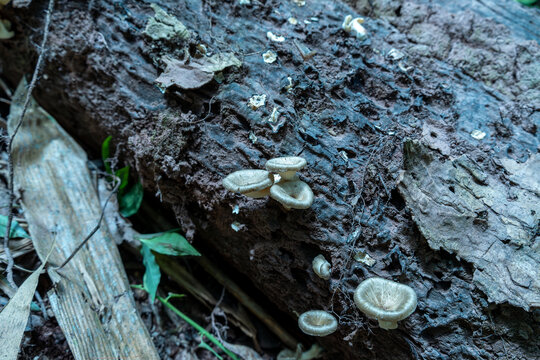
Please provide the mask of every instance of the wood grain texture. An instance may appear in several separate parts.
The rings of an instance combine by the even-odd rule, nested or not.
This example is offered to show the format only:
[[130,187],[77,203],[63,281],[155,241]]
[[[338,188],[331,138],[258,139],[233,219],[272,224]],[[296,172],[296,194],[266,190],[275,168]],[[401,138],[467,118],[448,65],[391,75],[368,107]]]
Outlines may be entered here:
[[[49,259],[51,265],[59,266],[97,223],[101,212],[99,201],[86,164],[86,154],[72,138],[40,107],[32,101],[22,126],[14,141],[13,154],[15,167],[15,187],[22,192],[22,203],[34,244],[42,261],[46,251],[56,239],[57,244]],[[76,359],[159,359],[149,335],[136,310],[135,305],[117,248],[104,224],[84,248],[62,269],[57,272],[49,267],[49,275],[57,285],[48,292],[51,306]],[[8,123],[11,132],[20,116],[22,99],[26,91],[24,82],[20,83],[15,95]]]

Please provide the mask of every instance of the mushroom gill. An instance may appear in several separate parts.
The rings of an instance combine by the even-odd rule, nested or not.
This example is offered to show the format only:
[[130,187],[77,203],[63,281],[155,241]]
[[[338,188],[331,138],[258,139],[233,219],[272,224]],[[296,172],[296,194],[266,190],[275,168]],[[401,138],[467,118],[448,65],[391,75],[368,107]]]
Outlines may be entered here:
[[337,328],[338,323],[335,317],[329,313],[325,311],[321,310],[310,310],[300,315],[298,321],[298,325],[301,330],[305,333],[312,336],[325,336],[330,334],[334,332]]
[[375,277],[364,280],[356,289],[354,295],[354,299],[356,306],[370,318],[377,319],[381,328],[386,329],[397,329],[397,322],[406,318],[416,309],[417,301],[417,295],[411,287],[386,279]]
[[313,192],[307,183],[299,180],[295,180],[291,181],[287,181],[274,184],[270,189],[270,197],[279,202],[283,205],[285,209],[307,209],[312,205],[314,198]]

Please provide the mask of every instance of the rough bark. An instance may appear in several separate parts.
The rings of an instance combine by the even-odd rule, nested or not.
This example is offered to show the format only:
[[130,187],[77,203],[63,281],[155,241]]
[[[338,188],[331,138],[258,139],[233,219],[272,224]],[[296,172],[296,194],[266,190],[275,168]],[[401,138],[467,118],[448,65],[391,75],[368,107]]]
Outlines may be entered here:
[[[538,151],[538,127],[540,102],[538,34],[508,28],[473,12],[450,9],[454,14],[423,1],[376,1],[375,15],[365,23],[370,37],[362,42],[341,30],[341,21],[354,10],[336,1],[307,1],[304,7],[292,1],[265,1],[242,7],[237,2],[161,1],[160,6],[181,21],[191,33],[190,39],[153,40],[142,32],[154,12],[147,2],[101,0],[83,4],[59,0],[54,18],[47,67],[35,97],[89,149],[96,149],[109,133],[120,146],[122,159],[136,167],[147,190],[172,207],[188,238],[213,246],[216,256],[246,274],[293,322],[296,314],[311,309],[330,309],[341,319],[338,332],[319,341],[332,353],[341,353],[343,358],[436,359],[538,358],[540,329],[538,309],[487,296],[474,280],[475,262],[455,256],[453,249],[432,249],[416,225],[409,209],[419,209],[396,188],[403,162],[403,138],[419,139],[443,163],[467,154],[489,177],[505,179],[499,159],[509,158],[523,163]],[[289,154],[304,156],[310,165],[300,175],[312,188],[317,198],[309,210],[284,211],[275,201],[250,199],[225,191],[219,182],[227,173],[243,168],[262,168],[268,158]],[[419,295],[418,309],[394,331],[381,330],[355,308],[351,293],[362,279],[376,275],[411,285]],[[223,76],[196,90],[168,89],[164,94],[154,83],[166,67],[162,55],[182,60],[186,49],[194,57],[201,42],[213,53],[233,52],[243,66],[224,70]],[[8,11],[6,15],[13,22],[18,33],[12,40],[0,42],[3,76],[15,85],[31,63],[33,50],[28,41],[40,36],[31,30],[39,22],[42,3],[36,0],[28,10]],[[332,264],[332,278],[325,282],[311,271],[311,260],[321,252]],[[256,111],[247,106],[250,96],[266,93],[266,105]],[[293,40],[318,53],[304,62]],[[279,60],[269,65],[263,61],[262,53],[270,49],[276,52]],[[536,10],[523,10],[523,20],[499,18],[502,22],[528,22]],[[359,252],[376,260],[373,266],[352,259]],[[273,42],[266,37],[267,30],[286,38],[282,43]],[[470,136],[475,129],[486,134],[482,141]],[[295,27],[286,20],[293,15],[300,22]],[[508,9],[517,9],[514,1],[506,1]],[[362,1],[357,3],[359,11],[367,11]],[[530,246],[539,242],[533,233]],[[276,119],[271,116],[275,107],[279,113]]]

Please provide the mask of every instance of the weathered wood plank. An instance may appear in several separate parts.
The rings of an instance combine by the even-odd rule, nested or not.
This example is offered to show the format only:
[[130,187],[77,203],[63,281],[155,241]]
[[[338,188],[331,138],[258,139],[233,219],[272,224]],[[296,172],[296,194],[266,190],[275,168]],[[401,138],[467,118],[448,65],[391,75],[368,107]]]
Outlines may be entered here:
[[[24,122],[14,141],[13,152],[15,166],[15,185],[22,193],[22,203],[34,245],[42,259],[46,251],[56,239],[57,244],[49,259],[51,265],[58,266],[65,260],[96,224],[101,212],[99,201],[86,164],[86,154],[80,147],[56,122],[49,114],[32,101]],[[65,267],[57,272],[49,267],[49,274],[56,284],[49,294],[51,306],[65,334],[75,359],[159,359],[149,335],[135,308],[134,302],[118,251],[105,224],[90,241]],[[11,133],[20,116],[22,99],[26,92],[25,83],[21,82],[15,95],[8,122]]]

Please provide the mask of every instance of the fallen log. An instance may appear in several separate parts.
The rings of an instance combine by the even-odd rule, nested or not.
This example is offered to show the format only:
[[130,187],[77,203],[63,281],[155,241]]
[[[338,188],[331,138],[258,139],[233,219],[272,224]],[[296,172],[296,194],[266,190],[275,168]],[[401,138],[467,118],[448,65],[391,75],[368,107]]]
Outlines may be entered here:
[[[508,357],[535,358],[539,350],[532,340],[539,336],[538,305],[516,301],[500,292],[489,294],[474,280],[475,262],[457,256],[451,248],[432,249],[432,239],[425,239],[424,224],[417,226],[409,211],[419,209],[408,197],[402,198],[396,187],[403,164],[403,138],[418,139],[447,162],[466,154],[490,177],[497,178],[503,170],[497,159],[509,158],[524,164],[538,149],[537,125],[539,104],[538,73],[534,71],[540,53],[538,44],[470,12],[451,13],[413,1],[398,2],[393,10],[363,23],[369,36],[363,41],[340,29],[345,16],[355,12],[345,5],[332,1],[277,1],[244,5],[237,2],[158,2],[165,15],[145,2],[100,0],[88,4],[60,1],[53,19],[47,65],[36,95],[41,104],[90,150],[95,152],[108,134],[120,148],[119,157],[136,168],[147,190],[172,209],[188,238],[215,250],[207,256],[242,271],[294,323],[296,315],[311,309],[330,309],[339,319],[339,331],[320,340],[332,358],[392,359],[437,358],[494,358],[504,352]],[[303,156],[309,165],[299,174],[312,188],[316,198],[310,209],[285,211],[274,200],[252,199],[227,192],[220,184],[225,175],[243,168],[264,168],[266,160],[283,155]],[[361,280],[375,275],[410,285],[418,294],[418,309],[394,331],[383,330],[356,309],[351,294]],[[13,86],[31,63],[33,51],[26,41],[35,37],[31,25],[39,23],[42,2],[34,1],[28,10],[6,10],[16,32],[14,39],[0,42],[2,74]],[[315,276],[310,263],[320,253],[333,265],[329,282]],[[209,66],[214,54],[232,54],[242,64],[219,68]],[[533,298],[539,290],[526,283]]]

